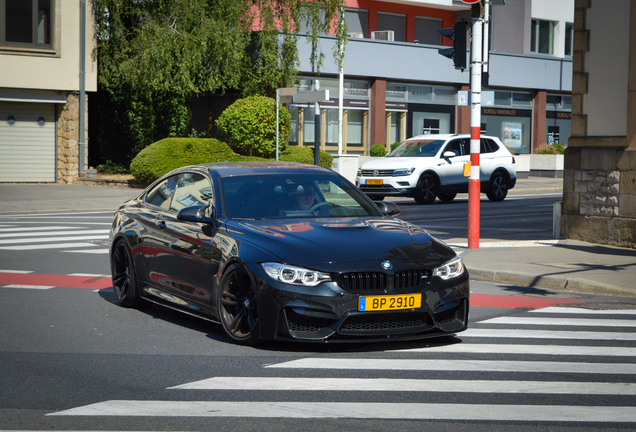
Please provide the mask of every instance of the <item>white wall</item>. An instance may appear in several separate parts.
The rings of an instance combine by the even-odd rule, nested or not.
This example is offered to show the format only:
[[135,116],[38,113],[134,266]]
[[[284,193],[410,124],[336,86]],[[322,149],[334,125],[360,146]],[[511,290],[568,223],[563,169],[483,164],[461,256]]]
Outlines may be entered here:
[[537,19],[556,22],[554,40],[554,55],[560,57],[564,57],[565,39],[565,31],[566,23],[574,23],[574,0],[532,0],[531,15],[531,19]]
[[[54,18],[60,20],[57,30],[53,32],[54,38],[59,38],[57,57],[4,53],[0,54],[0,87],[24,89],[39,89],[63,91],[80,91],[80,85],[80,1],[60,0],[55,1],[57,12]],[[97,91],[97,65],[92,60],[92,51],[94,47],[94,23],[90,6],[91,2],[87,0],[86,51],[86,91]]]
[[592,2],[592,9],[586,14],[587,28],[590,32],[590,51],[585,54],[585,68],[589,75],[588,92],[584,99],[583,113],[587,115],[587,136],[625,136],[627,125],[628,60],[629,44],[629,32],[630,0],[611,0],[611,2]]

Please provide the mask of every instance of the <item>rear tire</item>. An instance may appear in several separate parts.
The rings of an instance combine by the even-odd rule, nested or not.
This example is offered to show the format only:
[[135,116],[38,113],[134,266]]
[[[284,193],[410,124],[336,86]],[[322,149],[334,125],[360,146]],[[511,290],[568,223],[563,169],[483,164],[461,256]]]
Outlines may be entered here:
[[508,190],[508,186],[507,179],[501,172],[497,172],[492,175],[489,189],[486,194],[490,201],[503,201],[507,195]]
[[429,174],[424,174],[420,179],[418,183],[415,195],[415,200],[418,204],[423,205],[427,205],[431,204],[435,201],[438,188],[437,182],[433,176]]

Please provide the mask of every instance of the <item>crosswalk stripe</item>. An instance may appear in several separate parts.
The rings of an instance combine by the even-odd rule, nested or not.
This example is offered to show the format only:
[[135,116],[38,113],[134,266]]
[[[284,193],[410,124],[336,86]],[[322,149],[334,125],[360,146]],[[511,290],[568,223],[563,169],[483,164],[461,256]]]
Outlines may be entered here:
[[478,324],[522,325],[532,325],[539,326],[543,325],[562,326],[583,326],[606,327],[636,327],[636,320],[593,319],[577,318],[558,318],[536,317],[497,317],[478,322]]
[[379,358],[371,359],[321,358],[305,358],[266,366],[268,368],[311,369],[367,370],[379,370],[388,371],[392,370],[447,371],[513,372],[542,373],[561,373],[600,374],[636,374],[636,364],[630,363],[595,363],[571,362],[521,361],[464,360],[453,360],[405,359],[383,359]]
[[303,391],[388,391],[474,393],[552,394],[619,395],[636,395],[636,384],[628,383],[584,382],[501,381],[497,380],[441,380],[419,379],[399,379],[377,378],[373,379],[349,378],[311,378],[295,377],[291,378],[277,377],[215,377],[172,387],[168,389],[191,390],[238,390]]
[[458,338],[491,338],[548,339],[583,340],[630,341],[636,341],[636,333],[610,332],[561,331],[539,330],[515,329],[489,329],[473,328],[457,334]]
[[4,288],[19,289],[29,289],[46,290],[51,289],[56,287],[54,286],[33,285],[25,285],[11,284],[9,285],[4,285],[0,286],[0,287]]
[[[29,243],[34,243],[57,242],[69,241],[85,240],[89,240],[108,239],[108,235],[78,235],[80,236],[68,237],[54,237],[31,239],[22,239],[0,240],[0,244],[6,244]],[[108,232],[107,230],[104,231]]]
[[[44,241],[48,241],[47,236],[53,236],[68,235],[68,236],[96,234],[108,234],[109,230],[104,229],[100,230],[79,230],[75,231],[71,230],[67,231],[56,231],[48,233],[36,232],[25,232],[4,234],[0,234],[0,238],[14,238],[18,237],[22,238],[31,237],[42,237]],[[6,243],[17,242],[14,240],[9,240],[5,241],[0,241],[0,243]],[[24,240],[30,242],[36,240]]]
[[552,306],[550,307],[535,309],[528,312],[535,313],[543,313],[566,314],[606,315],[636,315],[636,309],[624,309],[602,310],[595,310],[578,308],[570,307],[562,307]]
[[0,246],[0,250],[15,250],[13,251],[22,250],[32,250],[55,249],[66,248],[89,247],[96,247],[97,245],[89,243],[83,242],[85,243],[66,243],[44,244],[21,245],[19,246]]
[[46,416],[112,416],[203,417],[284,418],[326,418],[450,420],[513,421],[536,421],[609,422],[614,423],[633,422],[636,417],[636,407],[545,405],[507,405],[428,403],[385,403],[297,402],[183,401],[154,401],[112,400],[48,414]]
[[0,228],[0,232],[22,232],[43,231],[67,230],[75,230],[80,229],[83,227],[75,226],[47,226],[43,227],[22,227],[4,228]]
[[449,345],[437,345],[418,348],[395,350],[387,350],[387,352],[410,352],[433,353],[468,353],[491,354],[527,354],[544,355],[567,356],[615,356],[617,357],[630,356],[636,357],[636,348],[626,347],[590,346],[537,345],[499,344],[474,344],[466,342]]

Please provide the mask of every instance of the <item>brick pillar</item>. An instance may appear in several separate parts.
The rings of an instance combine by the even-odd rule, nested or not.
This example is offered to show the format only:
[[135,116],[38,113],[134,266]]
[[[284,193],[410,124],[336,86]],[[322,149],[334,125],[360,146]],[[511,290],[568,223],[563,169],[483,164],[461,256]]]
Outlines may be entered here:
[[384,145],[386,138],[386,116],[385,112],[386,90],[386,79],[377,78],[373,80],[371,86],[370,117],[370,125],[369,146],[376,144],[380,144]]
[[[466,134],[470,133],[470,132],[471,105],[465,106],[458,106],[457,110],[456,133],[462,134]],[[463,85],[460,87],[460,91],[470,91],[470,85]]]
[[532,130],[532,146],[531,153],[535,153],[546,141],[546,118],[547,92],[542,90],[540,91],[535,91],[532,117],[533,115]]

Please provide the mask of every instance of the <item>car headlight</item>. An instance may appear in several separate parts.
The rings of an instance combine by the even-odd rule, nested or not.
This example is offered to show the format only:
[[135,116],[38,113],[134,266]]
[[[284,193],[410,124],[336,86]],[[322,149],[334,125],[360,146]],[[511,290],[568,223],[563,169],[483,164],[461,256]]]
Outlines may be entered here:
[[448,261],[443,265],[433,270],[433,276],[437,276],[445,280],[447,280],[459,276],[464,273],[464,269],[463,260],[458,256]]
[[329,274],[279,263],[262,263],[261,266],[270,277],[276,280],[287,284],[303,286],[316,286],[321,283],[326,281],[330,281],[331,279]]
[[406,176],[410,175],[414,172],[415,168],[409,168],[407,169],[398,169],[394,170],[393,175],[394,176]]
[[360,167],[357,172],[357,176],[360,177],[362,176],[362,171]]

